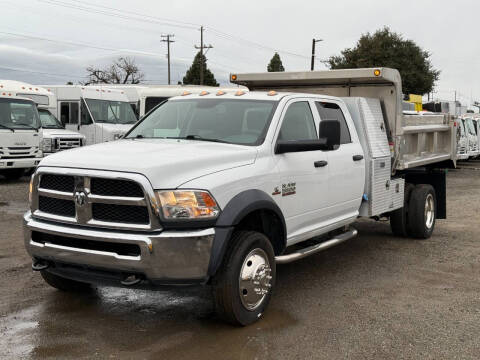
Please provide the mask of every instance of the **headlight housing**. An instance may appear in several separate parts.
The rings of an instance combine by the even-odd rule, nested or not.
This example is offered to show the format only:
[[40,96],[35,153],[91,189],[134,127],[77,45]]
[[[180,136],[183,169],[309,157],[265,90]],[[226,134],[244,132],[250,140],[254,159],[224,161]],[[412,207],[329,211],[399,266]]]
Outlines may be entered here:
[[213,197],[208,191],[194,190],[169,190],[165,191],[155,191],[159,206],[159,212],[165,220],[201,219],[209,220],[214,219],[219,216],[220,210],[218,205]]
[[53,139],[49,138],[43,138],[42,144],[42,148],[43,152],[53,152]]

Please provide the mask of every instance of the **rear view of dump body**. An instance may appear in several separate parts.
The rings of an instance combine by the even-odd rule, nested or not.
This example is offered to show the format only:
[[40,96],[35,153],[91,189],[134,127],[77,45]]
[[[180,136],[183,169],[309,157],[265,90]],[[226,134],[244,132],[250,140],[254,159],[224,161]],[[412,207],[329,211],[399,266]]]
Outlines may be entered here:
[[386,134],[391,147],[392,167],[392,173],[401,170],[447,162],[455,164],[456,158],[456,134],[453,120],[450,115],[443,114],[423,115],[404,115],[402,111],[402,87],[400,74],[397,70],[388,68],[365,69],[354,69],[302,72],[283,72],[236,74],[231,76],[231,82],[246,86],[251,90],[271,90],[321,94],[345,98],[358,97],[379,99],[383,115]]

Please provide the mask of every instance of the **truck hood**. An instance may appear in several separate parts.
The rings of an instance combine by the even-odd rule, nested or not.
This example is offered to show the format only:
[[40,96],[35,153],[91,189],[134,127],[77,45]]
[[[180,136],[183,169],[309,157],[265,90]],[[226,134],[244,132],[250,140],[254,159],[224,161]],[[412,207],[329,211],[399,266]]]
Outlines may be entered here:
[[39,166],[48,166],[93,169],[137,173],[145,175],[155,189],[168,189],[175,188],[193,179],[231,168],[253,164],[255,160],[257,152],[255,148],[246,146],[190,140],[156,139],[125,139],[112,142],[99,144],[57,153],[44,158]]
[[83,138],[85,137],[81,134],[77,132],[71,130],[63,129],[56,129],[42,128],[42,132],[44,137],[64,137],[79,138]]

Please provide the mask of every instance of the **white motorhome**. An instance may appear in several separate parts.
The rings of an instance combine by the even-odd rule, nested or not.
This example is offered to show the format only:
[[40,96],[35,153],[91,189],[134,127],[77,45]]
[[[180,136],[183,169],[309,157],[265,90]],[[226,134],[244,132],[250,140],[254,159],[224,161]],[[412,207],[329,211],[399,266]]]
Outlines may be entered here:
[[195,94],[199,94],[203,91],[210,92],[222,91],[231,92],[239,90],[248,91],[246,87],[241,86],[235,87],[217,87],[202,85],[155,85],[151,84],[131,85],[121,85],[109,84],[107,85],[94,85],[99,87],[111,88],[123,91],[127,97],[129,102],[133,109],[137,118],[141,118],[159,104],[172,97],[181,95],[185,93]]
[[57,101],[54,114],[68,130],[74,130],[79,132],[85,136],[85,144],[88,145],[109,141],[117,140],[134,125],[137,119],[123,90],[113,89],[105,87],[73,85],[48,85],[44,86],[55,94]]
[[4,175],[7,179],[18,179],[28,170],[37,166],[41,160],[42,154],[40,145],[42,140],[42,135],[40,129],[40,123],[36,105],[31,99],[15,96],[12,92],[3,91],[4,84],[0,82],[0,175]]
[[48,155],[55,152],[82,146],[85,141],[85,137],[74,130],[67,130],[64,127],[53,114],[56,112],[56,98],[53,92],[41,87],[18,81],[0,80],[4,87],[3,90],[21,97],[28,98],[35,102],[37,106],[42,129],[42,136],[43,140],[41,146],[44,156]]

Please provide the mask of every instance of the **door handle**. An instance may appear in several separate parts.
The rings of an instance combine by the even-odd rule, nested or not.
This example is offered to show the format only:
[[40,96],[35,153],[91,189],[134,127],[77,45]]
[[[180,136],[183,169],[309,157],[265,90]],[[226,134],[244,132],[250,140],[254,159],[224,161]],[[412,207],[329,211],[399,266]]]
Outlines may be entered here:
[[322,161],[318,161],[314,162],[314,165],[317,169],[319,167],[323,167],[327,165],[328,163],[327,161],[321,160]]
[[354,155],[353,157],[353,161],[359,161],[363,159],[364,158],[363,155]]

